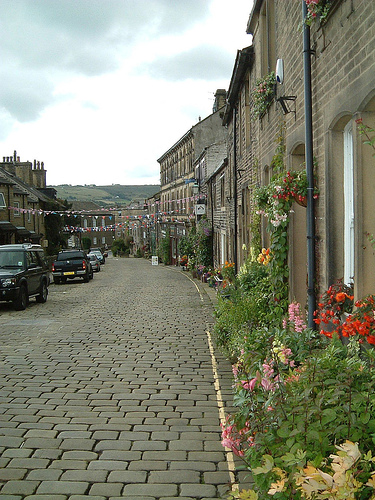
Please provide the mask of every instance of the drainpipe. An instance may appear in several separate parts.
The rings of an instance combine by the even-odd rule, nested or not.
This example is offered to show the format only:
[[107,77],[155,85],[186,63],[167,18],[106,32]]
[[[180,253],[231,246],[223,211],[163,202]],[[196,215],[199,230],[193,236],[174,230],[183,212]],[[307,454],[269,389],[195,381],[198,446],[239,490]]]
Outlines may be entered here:
[[212,262],[214,265],[214,235],[215,237],[214,228],[214,216],[213,197],[213,192],[212,177],[209,182],[210,195],[209,199],[211,206],[210,211],[211,209],[211,225],[212,229],[211,248],[211,252],[213,262]]
[[233,195],[234,199],[234,265],[235,275],[238,271],[238,259],[237,255],[238,245],[238,223],[237,218],[238,214],[237,205],[237,153],[236,149],[237,135],[236,126],[237,128],[237,110],[234,106],[233,113],[233,175],[234,191]]
[[310,34],[310,27],[304,22],[307,14],[307,5],[305,0],[302,0],[303,44],[304,80],[305,123],[305,153],[307,182],[308,186],[307,191],[307,255],[308,277],[308,327],[315,330],[315,324],[313,320],[313,314],[316,308],[315,285],[315,272],[316,268],[315,257],[315,228],[314,205],[314,198],[313,151],[312,107],[311,74],[311,57]]

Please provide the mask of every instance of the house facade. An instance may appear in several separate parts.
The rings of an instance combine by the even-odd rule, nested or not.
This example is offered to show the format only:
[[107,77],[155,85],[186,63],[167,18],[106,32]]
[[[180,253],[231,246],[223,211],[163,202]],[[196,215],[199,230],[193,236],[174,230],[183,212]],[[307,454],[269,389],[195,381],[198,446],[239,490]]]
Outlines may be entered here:
[[159,223],[162,227],[159,233],[162,238],[169,237],[171,253],[170,260],[172,264],[177,264],[179,259],[178,250],[178,243],[181,237],[186,235],[191,225],[195,223],[197,215],[205,214],[206,196],[202,190],[203,184],[203,178],[196,178],[205,168],[199,168],[199,158],[206,148],[215,146],[219,148],[226,143],[226,130],[222,126],[222,113],[227,91],[220,89],[216,91],[213,113],[196,124],[188,131],[169,149],[157,160],[160,165],[160,212]]
[[[291,0],[255,0],[246,31],[252,35],[252,46],[238,52],[228,93],[228,100],[223,122],[228,128],[228,171],[231,176],[231,198],[234,202],[229,211],[235,215],[227,236],[232,246],[233,259],[241,266],[260,230],[260,246],[269,247],[270,236],[266,229],[269,219],[254,212],[254,191],[257,186],[268,185],[282,158],[286,170],[297,171],[306,169],[306,143],[312,136],[312,146],[314,173],[319,194],[313,201],[314,247],[315,268],[314,281],[316,289],[321,293],[339,278],[354,285],[355,296],[360,297],[373,292],[374,274],[374,248],[370,238],[375,231],[374,191],[375,185],[373,148],[364,142],[363,131],[375,129],[375,3],[358,0],[333,0],[326,18],[312,18],[310,27],[306,30],[310,46],[309,53],[311,64],[311,94],[306,94],[306,72],[305,43],[302,27],[302,3]],[[308,258],[307,209],[293,202],[288,227],[289,298],[307,304]],[[273,78],[277,66],[280,82],[273,85],[272,93],[263,112],[259,111],[254,93],[261,79]],[[305,104],[311,100],[311,136],[307,135],[305,123]]]
[[56,192],[46,189],[46,171],[43,163],[36,160],[32,163],[28,161],[22,162],[16,152],[12,156],[4,157],[0,165],[0,244],[4,244],[30,242],[47,246],[46,233],[44,219],[46,211],[51,209],[51,205],[55,203]]

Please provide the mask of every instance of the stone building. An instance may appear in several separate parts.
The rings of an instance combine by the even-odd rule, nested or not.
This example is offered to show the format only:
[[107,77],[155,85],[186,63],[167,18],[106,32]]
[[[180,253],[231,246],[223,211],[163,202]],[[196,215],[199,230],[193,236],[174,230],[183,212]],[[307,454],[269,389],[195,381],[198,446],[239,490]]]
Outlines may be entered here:
[[[315,273],[314,277],[316,288],[319,293],[341,277],[348,283],[354,281],[355,296],[360,297],[372,292],[375,279],[374,248],[369,239],[375,231],[375,199],[373,195],[375,186],[373,148],[364,142],[356,120],[363,120],[363,124],[371,129],[375,127],[375,3],[362,0],[332,0],[327,17],[315,17],[306,31],[312,50],[305,50],[302,29],[302,2],[287,0],[255,0],[247,25],[247,32],[252,35],[252,46],[238,52],[228,94],[228,102],[223,122],[228,128],[228,170],[230,174],[233,204],[229,210],[236,215],[227,238],[234,234],[234,258],[239,265],[243,262],[255,233],[251,225],[257,222],[253,209],[253,188],[258,185],[268,185],[275,168],[275,156],[282,143],[285,166],[291,170],[305,169],[307,136],[305,124],[305,96],[306,52],[311,58],[311,94],[307,94],[306,103],[312,99],[312,149],[319,196],[313,203]],[[290,298],[305,304],[307,295],[307,250],[308,242],[306,226],[308,210],[294,202],[288,230],[289,248],[288,258],[290,273],[289,280]],[[253,90],[259,82],[277,69],[283,68],[283,78],[275,84],[265,111],[256,115]],[[266,221],[261,218],[261,244],[268,247],[269,236],[265,229]]]
[[114,238],[115,230],[115,212],[106,210],[96,203],[91,201],[71,201],[71,207],[67,213],[70,223],[65,228],[66,234],[69,236],[68,241],[68,246],[82,248],[82,238],[89,239],[91,248],[97,248],[106,249],[111,247]]
[[13,156],[4,157],[0,165],[0,244],[31,242],[47,246],[46,234],[44,222],[44,215],[46,210],[50,210],[55,203],[56,191],[46,189],[46,173],[43,162],[36,161],[32,163],[28,161],[22,162],[15,151]]
[[196,206],[205,205],[205,196],[201,189],[203,185],[203,179],[196,179],[196,174],[205,170],[196,170],[198,158],[208,148],[225,144],[226,140],[226,130],[222,126],[222,113],[227,91],[220,89],[215,92],[215,101],[212,114],[197,123],[188,131],[168,150],[158,159],[160,166],[160,223],[164,226],[160,233],[164,236],[169,234],[171,246],[171,263],[178,264],[178,240],[186,234],[189,228],[196,218]]

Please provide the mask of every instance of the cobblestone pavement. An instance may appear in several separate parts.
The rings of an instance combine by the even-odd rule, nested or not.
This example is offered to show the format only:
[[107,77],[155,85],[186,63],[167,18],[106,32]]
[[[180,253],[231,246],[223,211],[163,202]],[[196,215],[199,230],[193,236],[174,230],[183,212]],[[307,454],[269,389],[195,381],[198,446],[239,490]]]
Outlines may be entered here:
[[145,259],[118,259],[111,256],[89,284],[74,280],[64,285],[51,285],[47,304],[37,304],[33,298],[25,311],[15,312],[10,304],[0,304],[1,339],[0,356],[0,500],[76,500],[135,499],[149,500],[225,498],[230,478],[225,452],[221,445],[217,393],[219,383],[224,402],[231,401],[231,366],[215,351],[218,368],[216,391],[207,329],[212,320],[212,304],[208,287],[174,268],[155,266]]

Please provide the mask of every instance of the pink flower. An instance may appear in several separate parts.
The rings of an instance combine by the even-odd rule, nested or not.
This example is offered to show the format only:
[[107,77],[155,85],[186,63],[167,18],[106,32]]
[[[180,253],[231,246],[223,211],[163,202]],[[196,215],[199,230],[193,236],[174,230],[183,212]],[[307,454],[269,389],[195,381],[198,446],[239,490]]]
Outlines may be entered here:
[[274,385],[271,381],[264,378],[261,381],[261,385],[266,391],[270,391],[274,389]]
[[254,377],[253,379],[249,381],[243,380],[242,379],[241,384],[243,388],[248,390],[253,391],[254,388],[257,381],[256,377],[255,379]]

